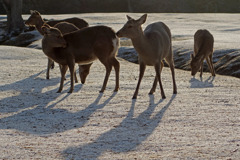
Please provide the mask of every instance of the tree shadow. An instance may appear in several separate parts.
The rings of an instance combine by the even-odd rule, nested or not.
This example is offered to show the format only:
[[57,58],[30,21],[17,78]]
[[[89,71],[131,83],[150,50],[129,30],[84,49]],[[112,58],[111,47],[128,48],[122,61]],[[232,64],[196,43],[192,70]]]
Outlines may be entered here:
[[191,78],[191,80],[189,81],[191,85],[190,88],[210,88],[214,87],[213,81],[215,80],[215,76],[211,76],[204,81],[203,80],[200,76],[200,80],[196,79],[195,77]]
[[134,149],[147,139],[159,125],[166,111],[169,107],[177,95],[173,95],[168,103],[158,112],[154,116],[152,115],[155,109],[159,104],[163,102],[163,99],[156,103],[154,103],[154,95],[150,95],[150,102],[148,108],[137,117],[135,118],[133,117],[136,100],[132,100],[132,104],[127,116],[117,127],[109,131],[104,133],[100,136],[93,142],[82,146],[76,147],[70,147],[63,151],[63,155],[67,160],[69,156],[75,159],[97,159],[102,154],[107,151],[111,151],[115,153],[128,152]]
[[[64,109],[58,109],[54,108],[57,104],[64,100],[72,94],[67,93],[61,99],[57,100],[61,94],[56,93],[57,89],[52,90],[42,93],[41,93],[43,86],[49,86],[49,84],[42,80],[38,80],[34,83],[42,83],[36,87],[32,88],[32,82],[40,73],[28,78],[9,85],[0,86],[0,91],[5,91],[13,89],[21,93],[16,96],[12,97],[8,97],[2,100],[6,103],[12,101],[10,105],[4,107],[12,107],[6,112],[1,106],[1,112],[8,113],[16,112],[17,113],[0,119],[0,129],[14,129],[32,134],[42,135],[46,135],[54,133],[64,132],[64,131],[83,126],[88,121],[90,116],[97,110],[102,108],[108,104],[111,100],[117,93],[115,92],[106,100],[101,104],[99,103],[104,93],[100,93],[94,102],[84,109],[78,112],[73,113],[68,110]],[[37,105],[33,98],[38,98],[38,102],[41,101],[41,103]],[[26,100],[27,102],[23,104],[17,104],[18,99],[21,102]],[[54,85],[59,82],[56,79],[54,83],[53,81],[50,85]],[[54,103],[49,105],[52,101],[57,101]],[[16,106],[12,106],[15,104],[16,102]]]

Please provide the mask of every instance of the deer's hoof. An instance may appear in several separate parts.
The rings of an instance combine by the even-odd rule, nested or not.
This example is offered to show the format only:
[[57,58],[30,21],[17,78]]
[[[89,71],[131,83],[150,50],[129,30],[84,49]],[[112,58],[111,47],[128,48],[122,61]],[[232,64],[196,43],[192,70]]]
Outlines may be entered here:
[[137,99],[137,96],[133,96],[132,99]]
[[154,92],[151,91],[147,94],[152,95],[153,95]]
[[73,92],[73,88],[69,88],[71,89],[67,92],[69,93],[72,93]]
[[81,81],[82,84],[86,83],[84,82],[86,81]]

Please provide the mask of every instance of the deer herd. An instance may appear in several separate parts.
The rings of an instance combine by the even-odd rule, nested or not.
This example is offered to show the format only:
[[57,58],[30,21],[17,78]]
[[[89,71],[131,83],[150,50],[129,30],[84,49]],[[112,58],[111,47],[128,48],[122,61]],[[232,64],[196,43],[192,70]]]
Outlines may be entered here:
[[[70,18],[56,21],[56,20],[45,22],[38,11],[31,11],[31,15],[25,24],[29,26],[33,26],[43,35],[42,44],[42,49],[44,53],[48,58],[47,73],[45,78],[49,79],[49,72],[51,67],[54,67],[54,62],[58,63],[60,68],[61,78],[60,86],[57,92],[62,92],[66,72],[69,67],[70,73],[71,86],[69,92],[72,93],[74,89],[74,82],[78,82],[75,69],[75,64],[77,63],[79,67],[79,73],[81,81],[84,84],[93,62],[98,59],[105,67],[106,71],[105,78],[100,92],[104,92],[107,84],[112,67],[114,67],[115,73],[115,93],[119,88],[119,76],[120,64],[116,58],[119,46],[119,37],[125,37],[131,39],[132,43],[138,54],[140,70],[139,77],[136,89],[132,98],[136,100],[140,85],[146,66],[154,66],[156,74],[152,87],[149,93],[153,95],[159,82],[161,95],[163,99],[166,98],[161,80],[161,72],[164,65],[163,60],[168,63],[171,71],[173,84],[173,94],[177,94],[177,88],[175,80],[174,62],[173,58],[172,47],[171,32],[167,25],[162,22],[156,22],[148,25],[143,32],[142,26],[145,22],[147,18],[147,14],[145,14],[136,20],[129,16],[127,16],[128,21],[126,23],[117,33],[112,28],[105,26],[89,26],[85,20],[78,18]],[[200,70],[200,77],[202,77],[203,67],[203,61],[206,59],[208,66],[212,76],[215,76],[215,72],[212,60],[214,39],[211,33],[207,30],[198,30],[194,36],[194,54],[191,54],[191,75],[194,76]]]

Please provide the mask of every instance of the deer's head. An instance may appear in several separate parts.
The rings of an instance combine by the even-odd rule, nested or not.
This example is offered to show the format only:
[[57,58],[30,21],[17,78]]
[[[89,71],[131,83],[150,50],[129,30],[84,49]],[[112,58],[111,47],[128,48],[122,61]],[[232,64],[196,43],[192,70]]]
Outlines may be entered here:
[[31,15],[28,19],[28,20],[25,21],[25,24],[29,26],[34,26],[38,24],[40,20],[42,20],[41,16],[39,12],[35,10],[30,10]]
[[44,25],[42,28],[42,30],[44,34],[44,40],[47,41],[48,44],[55,48],[59,47],[66,48],[67,44],[67,43],[64,38],[60,30],[56,28],[48,26],[49,25]]
[[128,20],[124,26],[116,33],[118,37],[135,38],[139,35],[139,32],[142,32],[142,27],[140,26],[144,23],[145,23],[147,16],[147,14],[144,14],[144,15],[140,17],[140,18],[136,20],[127,15],[127,18]]
[[191,54],[191,61],[190,65],[191,69],[191,75],[194,76],[195,76],[195,75],[200,69],[201,63],[201,59],[197,58],[199,57],[194,56],[194,54]]

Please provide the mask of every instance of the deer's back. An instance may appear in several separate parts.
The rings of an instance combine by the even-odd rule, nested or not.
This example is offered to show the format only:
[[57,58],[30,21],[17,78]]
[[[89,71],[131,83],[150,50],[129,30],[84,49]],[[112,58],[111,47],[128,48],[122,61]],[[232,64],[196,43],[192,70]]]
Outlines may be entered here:
[[74,25],[74,24],[66,22],[59,22],[61,23],[56,23],[58,24],[54,25],[54,27],[59,29],[63,35],[64,34],[69,33],[80,29],[78,28]]
[[61,22],[66,22],[74,24],[74,25],[80,29],[86,27],[88,27],[88,23],[84,20],[79,18],[73,17],[74,18],[69,18],[61,20],[57,20],[49,21],[47,23],[48,25],[53,26]]
[[[207,30],[199,30],[195,33],[194,38],[194,48],[196,52],[200,52],[198,51],[200,50],[204,50],[206,52],[213,52],[214,39],[212,34]],[[194,53],[196,54],[198,53]]]
[[94,27],[89,27],[73,32],[64,35],[64,38],[67,42],[67,48],[68,52],[74,53],[76,60],[77,61],[81,61],[84,59],[93,59],[100,56],[104,56],[104,54],[109,54],[113,51],[114,47],[113,40],[118,39],[115,33],[110,27],[102,26],[96,26]]
[[96,26],[94,27],[90,27],[75,31],[76,32],[69,33],[64,35],[64,39],[69,43],[71,43],[71,45],[77,45],[75,46],[76,48],[79,44],[84,43],[82,44],[87,44],[91,46],[95,43],[98,42],[104,42],[101,40],[105,40],[109,41],[112,39],[116,38],[116,34],[115,33],[110,27],[102,26]]
[[[148,47],[153,49],[150,49],[153,53],[154,56],[159,56],[153,58],[161,59],[165,58],[170,53],[171,49],[171,33],[169,28],[162,22],[155,22],[157,23],[153,23],[149,25],[148,25],[144,31],[144,33],[147,38],[149,42],[151,47]],[[158,52],[158,54],[155,53]]]
[[167,39],[171,39],[171,33],[169,28],[162,22],[157,22],[155,23],[149,24],[144,31],[145,35],[147,35],[153,33],[157,33],[157,34],[159,38],[161,37]]

